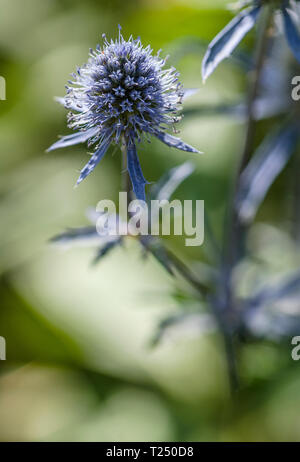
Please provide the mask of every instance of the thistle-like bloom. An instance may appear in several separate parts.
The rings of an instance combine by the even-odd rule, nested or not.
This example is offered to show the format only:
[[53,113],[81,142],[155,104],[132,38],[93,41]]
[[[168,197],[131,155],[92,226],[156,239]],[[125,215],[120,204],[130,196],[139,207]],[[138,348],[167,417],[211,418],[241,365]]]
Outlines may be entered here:
[[274,14],[278,15],[282,22],[285,36],[289,46],[296,59],[300,62],[300,0],[245,0],[237,4],[250,7],[244,9],[212,40],[204,57],[202,65],[202,75],[204,82],[208,77],[223,60],[229,56],[248,32],[254,27],[264,8],[269,7],[273,9]]
[[126,41],[121,34],[119,26],[119,36],[117,40],[108,42],[104,34],[104,44],[102,48],[98,45],[95,51],[91,50],[88,62],[77,70],[77,74],[72,74],[73,80],[67,88],[67,95],[59,101],[70,111],[68,115],[68,126],[77,132],[63,137],[48,149],[52,150],[88,141],[88,146],[94,146],[94,154],[81,172],[77,184],[89,175],[104,156],[111,144],[122,144],[126,147],[127,155],[127,167],[135,194],[138,199],[145,200],[145,181],[137,155],[136,144],[145,136],[153,135],[169,146],[191,152],[198,152],[198,150],[169,134],[165,131],[167,127],[172,126],[180,120],[178,113],[184,94],[184,90],[178,80],[178,74],[174,68],[164,69],[166,59],[160,58],[159,53],[154,56],[150,47],[143,48],[140,39],[135,40],[131,37]]

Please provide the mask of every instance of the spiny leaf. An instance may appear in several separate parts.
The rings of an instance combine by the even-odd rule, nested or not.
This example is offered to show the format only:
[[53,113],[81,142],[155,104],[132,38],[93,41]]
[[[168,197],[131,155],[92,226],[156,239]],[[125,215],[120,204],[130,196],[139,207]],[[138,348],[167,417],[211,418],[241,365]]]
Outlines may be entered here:
[[159,181],[151,188],[151,198],[158,200],[168,200],[181,183],[194,171],[194,165],[190,162],[185,162],[179,166],[171,169],[165,174],[161,177]]
[[244,223],[247,223],[254,219],[256,213],[260,205],[263,201],[271,185],[286,165],[292,154],[299,136],[298,128],[294,125],[286,124],[275,132],[268,136],[259,148],[242,174],[237,194],[235,206],[240,220]]
[[282,7],[283,16],[284,20],[285,35],[286,35],[289,45],[294,55],[299,62],[300,62],[300,42],[299,25],[299,21],[298,24],[298,29],[297,27],[296,20],[295,22],[293,11],[288,8]]
[[99,163],[106,153],[109,146],[110,142],[104,142],[94,153],[89,161],[81,171],[78,179],[76,185],[80,184],[95,168],[97,165]]
[[260,6],[252,9],[250,8],[244,10],[233,19],[212,41],[208,47],[208,49],[204,57],[202,67],[202,76],[204,82],[212,73],[221,61],[228,57],[244,37],[252,28],[257,20],[260,9]]
[[174,136],[167,133],[161,132],[157,132],[159,133],[156,133],[157,138],[159,139],[167,145],[187,152],[191,152],[198,153],[203,154],[195,148],[188,144],[184,142],[180,139]]
[[79,132],[61,137],[61,138],[47,149],[47,152],[53,151],[53,150],[70,146],[75,145],[81,143],[83,143],[94,136],[98,132],[98,128],[95,128],[95,127],[88,130]]

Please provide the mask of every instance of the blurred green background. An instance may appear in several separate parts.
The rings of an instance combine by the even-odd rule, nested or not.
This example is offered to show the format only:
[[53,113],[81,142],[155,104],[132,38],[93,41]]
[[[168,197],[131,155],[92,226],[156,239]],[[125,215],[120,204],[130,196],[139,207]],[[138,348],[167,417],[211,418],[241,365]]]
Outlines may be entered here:
[[[177,283],[185,290],[182,280],[176,283],[152,257],[143,260],[138,246],[134,242],[114,251],[96,267],[89,266],[94,249],[78,248],[64,252],[48,244],[49,239],[67,227],[87,225],[84,210],[104,198],[117,199],[120,181],[120,153],[107,156],[87,181],[73,190],[79,171],[87,161],[86,147],[82,145],[46,154],[45,150],[57,139],[57,135],[69,133],[66,123],[66,111],[54,101],[54,96],[64,96],[64,86],[75,67],[86,61],[89,48],[100,42],[102,32],[113,38],[120,22],[125,37],[140,35],[144,44],[171,54],[169,62],[179,69],[184,87],[200,88],[197,95],[186,102],[187,107],[239,101],[245,90],[246,80],[243,71],[231,62],[225,62],[203,87],[201,81],[200,68],[205,44],[232,18],[224,0],[112,0],[108,1],[84,0],[0,0],[0,75],[5,77],[7,85],[7,101],[0,101],[0,215],[0,333],[7,341],[7,361],[0,361],[0,440],[45,441],[181,441],[300,440],[300,364],[291,361],[289,341],[278,344],[268,341],[245,345],[238,353],[243,386],[236,403],[230,399],[222,342],[216,333],[205,335],[189,324],[172,329],[157,346],[151,348],[151,341],[160,321],[170,314],[180,312],[180,300],[174,296]],[[199,117],[184,119],[180,125],[182,138],[206,153],[201,157],[170,149],[157,141],[140,147],[140,158],[146,178],[154,182],[168,169],[189,159],[194,161],[197,171],[182,185],[175,196],[182,199],[204,199],[219,240],[225,204],[244,134],[242,121],[222,116]],[[297,257],[286,231],[289,226],[290,166],[275,184],[259,215],[250,243],[253,253],[259,255],[261,266],[245,263],[237,277],[247,282],[260,271],[264,277],[283,268],[295,266]],[[185,248],[183,238],[167,242],[180,256],[196,268],[207,261],[207,242],[200,248]],[[251,35],[244,43],[244,48],[251,43]],[[260,128],[262,135],[266,127],[262,122]]]

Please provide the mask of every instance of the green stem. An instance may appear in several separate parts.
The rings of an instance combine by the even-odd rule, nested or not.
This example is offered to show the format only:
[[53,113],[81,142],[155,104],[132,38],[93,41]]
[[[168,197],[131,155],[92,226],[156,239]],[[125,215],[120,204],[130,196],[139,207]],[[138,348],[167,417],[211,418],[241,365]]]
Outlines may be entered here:
[[168,257],[169,261],[182,277],[193,287],[198,291],[201,296],[205,295],[208,293],[208,289],[206,285],[202,284],[185,263],[180,260],[173,252],[167,249],[164,249],[165,253]]
[[239,376],[237,368],[235,348],[234,342],[231,335],[223,332],[223,337],[225,349],[226,362],[230,388],[231,394],[234,398],[239,389],[240,385]]

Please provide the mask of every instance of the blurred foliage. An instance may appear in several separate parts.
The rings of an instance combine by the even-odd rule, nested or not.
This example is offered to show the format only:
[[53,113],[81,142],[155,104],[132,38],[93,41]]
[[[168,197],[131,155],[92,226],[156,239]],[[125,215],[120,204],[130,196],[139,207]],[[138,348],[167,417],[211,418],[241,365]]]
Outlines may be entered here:
[[[204,87],[201,83],[200,66],[205,44],[227,23],[231,16],[225,0],[153,0],[103,1],[55,0],[0,0],[0,73],[7,81],[7,101],[0,101],[0,147],[0,207],[1,219],[0,242],[0,334],[7,340],[7,361],[0,362],[0,440],[196,441],[211,440],[299,440],[299,396],[300,366],[291,360],[289,342],[278,344],[274,338],[258,344],[253,341],[243,346],[239,358],[244,387],[235,403],[230,400],[221,339],[215,332],[204,334],[189,324],[172,328],[156,347],[150,347],[159,322],[169,315],[179,313],[185,286],[180,282],[182,291],[175,287],[172,279],[151,256],[144,262],[134,241],[117,250],[95,268],[88,267],[91,249],[73,250],[63,253],[47,244],[49,239],[66,227],[84,225],[83,210],[103,198],[116,199],[119,188],[121,159],[118,151],[107,157],[87,182],[73,189],[79,170],[87,160],[86,148],[81,146],[45,155],[56,133],[66,134],[65,112],[52,98],[64,95],[64,85],[76,65],[85,62],[89,47],[95,47],[104,31],[108,37],[116,34],[118,23],[122,24],[124,35],[139,35],[156,50],[162,47],[165,54],[179,50],[182,44],[196,43],[176,61],[184,86],[201,89],[186,105],[187,109],[203,105],[230,104],[241,100],[246,85],[245,70],[229,60],[219,68]],[[196,173],[177,190],[176,198],[203,199],[210,214],[217,238],[221,239],[221,228],[227,198],[243,135],[242,119],[215,115],[187,118],[181,124],[183,139],[204,151],[206,155],[198,157],[170,149],[158,142],[141,146],[140,159],[147,179],[154,182],[168,169],[191,158],[196,165]],[[248,293],[277,269],[287,270],[297,266],[299,255],[288,235],[291,224],[286,196],[291,197],[290,178],[293,168],[291,164],[275,183],[257,218],[258,224],[251,235],[249,245],[260,265],[245,261],[235,276],[240,290]],[[183,239],[170,238],[168,244],[195,267],[206,260],[208,241],[199,249],[183,247]],[[268,128],[268,121],[261,120],[258,125],[258,145]],[[249,46],[252,40],[250,35],[242,45]],[[285,309],[300,310],[297,303]]]

